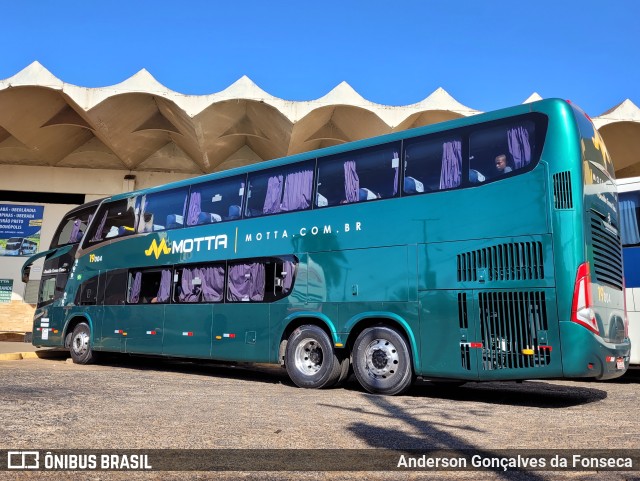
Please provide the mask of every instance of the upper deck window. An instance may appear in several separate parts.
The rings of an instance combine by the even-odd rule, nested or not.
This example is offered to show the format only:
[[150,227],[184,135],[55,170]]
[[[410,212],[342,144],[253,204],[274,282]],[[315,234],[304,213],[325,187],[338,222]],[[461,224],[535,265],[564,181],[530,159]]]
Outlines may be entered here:
[[249,188],[247,196],[247,205],[245,213],[246,217],[253,217],[263,215],[310,209],[313,184],[314,162],[312,161],[278,168],[263,172],[250,173],[248,178]]
[[226,179],[222,179],[200,184],[193,185],[191,191],[187,221],[187,226],[206,224],[238,219],[240,218],[245,188],[245,176],[240,176]]
[[366,149],[339,154],[318,160],[318,169],[316,206],[321,207],[338,205],[378,199],[395,197],[398,192],[398,179],[400,164],[400,143],[396,142]]
[[405,171],[403,191],[406,194],[413,194],[436,191],[458,187],[461,183],[462,165],[462,139],[456,135],[447,137],[421,138],[409,140],[405,143],[404,160],[404,167]]
[[143,195],[137,198],[135,211],[137,220],[136,232],[140,233],[156,231],[183,227],[189,189],[187,188],[180,188],[167,191],[164,191]]
[[111,238],[133,234],[135,231],[136,222],[135,205],[135,198],[129,198],[102,205],[97,214],[97,218],[88,234],[89,239],[88,242],[91,245]]
[[536,146],[536,138],[535,125],[532,120],[521,118],[513,118],[490,127],[480,128],[471,133],[469,140],[469,153],[470,165],[469,180],[473,183],[480,183],[496,179],[529,166],[534,159]]
[[68,244],[74,244],[80,242],[92,218],[96,208],[94,205],[94,207],[84,210],[77,211],[64,217],[54,236],[50,246],[50,248],[54,248]]

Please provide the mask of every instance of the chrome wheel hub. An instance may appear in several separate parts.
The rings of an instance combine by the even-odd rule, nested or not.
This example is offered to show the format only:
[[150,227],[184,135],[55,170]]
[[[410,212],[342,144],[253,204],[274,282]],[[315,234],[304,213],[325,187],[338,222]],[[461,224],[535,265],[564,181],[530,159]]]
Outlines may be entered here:
[[322,349],[316,340],[312,338],[306,338],[298,343],[295,351],[294,358],[295,365],[298,370],[299,371],[307,375],[314,375],[320,370],[323,360],[323,353]]
[[390,341],[383,339],[376,339],[369,344],[365,350],[365,358],[366,368],[370,375],[375,378],[386,378],[396,373],[399,363],[399,357],[396,347]]

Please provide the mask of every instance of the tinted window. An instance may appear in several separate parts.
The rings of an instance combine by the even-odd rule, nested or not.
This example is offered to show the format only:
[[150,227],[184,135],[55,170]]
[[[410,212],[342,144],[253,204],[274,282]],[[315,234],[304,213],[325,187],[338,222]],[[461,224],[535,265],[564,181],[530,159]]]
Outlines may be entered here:
[[193,185],[191,189],[191,201],[190,201],[188,225],[198,225],[218,222],[239,219],[241,215],[245,188],[245,176],[227,179],[223,179],[201,184]]
[[[102,296],[98,298],[98,304],[111,305],[121,305],[125,303],[125,295],[128,276],[128,272],[125,270],[109,271],[105,276],[105,282],[100,281],[100,286],[104,286],[104,291],[101,287]],[[99,276],[102,278],[103,275]]]
[[64,292],[65,285],[68,278],[66,274],[56,276],[42,277],[40,285],[40,289],[38,299],[38,306],[46,305],[62,297]]
[[318,170],[316,203],[318,207],[330,206],[393,197],[397,194],[400,144],[395,143],[337,155],[318,160]]
[[230,264],[228,269],[227,292],[227,301],[234,302],[272,302],[287,296],[292,290],[297,269],[297,260],[292,256],[286,256],[282,258],[275,258],[261,259],[255,262],[248,260],[244,262]]
[[470,166],[469,180],[473,183],[479,183],[489,181],[527,167],[531,164],[536,155],[536,135],[534,121],[522,118],[515,119],[489,127],[479,128],[472,133],[469,140]]
[[302,210],[310,208],[312,195],[314,162],[306,162],[301,164],[297,164],[252,174],[248,176],[249,187],[247,198],[246,216],[250,217],[276,213]]
[[405,143],[404,158],[404,181],[403,190],[405,194],[413,194],[429,192],[458,187],[461,183],[462,161],[462,138],[454,136],[443,137],[411,139]]
[[583,160],[594,163],[607,173],[610,178],[615,179],[615,173],[614,166],[607,149],[601,136],[585,113],[578,108],[572,105],[574,113],[579,129],[581,137],[581,144]]
[[129,275],[127,303],[134,304],[165,303],[170,301],[171,285],[171,269],[146,269],[142,270],[131,271]]
[[94,207],[65,216],[61,222],[51,243],[51,249],[62,245],[77,243],[81,240],[89,224],[96,209],[95,205]]
[[96,276],[84,282],[83,282],[78,290],[78,294],[76,300],[76,305],[96,305],[97,303],[99,283],[99,278],[100,277]]
[[91,245],[107,239],[133,234],[135,231],[136,218],[135,213],[135,198],[131,198],[108,203],[103,205],[98,211],[88,234],[89,241],[86,244]]
[[186,266],[176,269],[174,295],[174,302],[179,303],[222,302],[224,297],[225,271],[224,265],[216,264],[204,264],[206,265]]
[[183,226],[185,221],[185,213],[188,194],[188,188],[183,188],[148,194],[138,197],[136,204],[136,211],[138,219],[137,232],[149,232],[175,228]]

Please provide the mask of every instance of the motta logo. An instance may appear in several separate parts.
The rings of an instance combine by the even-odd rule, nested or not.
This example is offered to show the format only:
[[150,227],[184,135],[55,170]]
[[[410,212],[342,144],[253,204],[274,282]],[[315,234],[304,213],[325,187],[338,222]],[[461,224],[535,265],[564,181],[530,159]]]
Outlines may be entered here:
[[148,256],[154,255],[156,259],[160,259],[159,258],[161,254],[171,254],[171,248],[167,245],[167,241],[164,237],[159,244],[157,242],[155,238],[147,250],[145,250],[145,255]]
[[156,239],[153,239],[148,249],[144,250],[145,256],[154,256],[157,260],[162,255],[186,253],[224,249],[228,248],[228,238],[226,234],[221,235],[182,239],[178,241],[171,241],[167,238],[162,238],[159,243]]

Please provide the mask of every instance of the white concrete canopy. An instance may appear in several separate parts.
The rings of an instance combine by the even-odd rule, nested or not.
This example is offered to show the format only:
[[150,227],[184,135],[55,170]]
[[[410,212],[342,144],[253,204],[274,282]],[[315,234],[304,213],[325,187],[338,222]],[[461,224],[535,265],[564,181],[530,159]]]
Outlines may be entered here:
[[[337,144],[480,113],[458,102],[441,87],[418,103],[405,106],[388,106],[367,101],[344,81],[321,98],[310,101],[289,101],[269,95],[245,76],[220,92],[201,96],[186,95],[173,91],[161,84],[144,69],[119,84],[98,88],[88,88],[71,85],[57,78],[39,63],[35,62],[13,76],[0,81],[0,165],[44,166],[74,168],[120,170],[130,172],[169,172],[188,176],[208,173]],[[628,99],[593,120],[606,140],[619,176],[640,175],[640,110]],[[541,98],[536,92],[523,102],[531,102]]]

